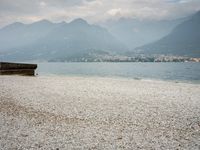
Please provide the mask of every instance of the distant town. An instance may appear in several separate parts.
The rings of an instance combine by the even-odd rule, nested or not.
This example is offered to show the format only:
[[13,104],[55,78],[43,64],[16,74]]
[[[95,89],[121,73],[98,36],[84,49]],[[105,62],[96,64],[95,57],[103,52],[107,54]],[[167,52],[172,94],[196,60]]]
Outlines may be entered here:
[[76,57],[72,58],[74,57],[67,58],[57,59],[50,60],[49,62],[200,62],[200,58],[195,58],[184,56],[175,56],[157,55],[150,56],[142,55],[133,56],[117,55],[95,55],[93,54],[89,55],[89,54],[85,56]]

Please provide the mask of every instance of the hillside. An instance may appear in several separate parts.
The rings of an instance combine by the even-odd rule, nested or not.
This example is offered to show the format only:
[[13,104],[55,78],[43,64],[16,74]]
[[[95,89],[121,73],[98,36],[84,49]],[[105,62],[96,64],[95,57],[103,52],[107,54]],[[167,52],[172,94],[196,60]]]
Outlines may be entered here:
[[137,51],[141,53],[148,54],[157,54],[176,55],[183,56],[183,55],[195,57],[200,57],[200,11],[194,15],[190,17],[190,18],[174,28],[171,33],[157,41],[153,43],[145,45],[141,47],[136,48]]
[[148,44],[157,40],[165,36],[169,33],[171,32],[171,30],[179,24],[183,22],[186,18],[184,18],[173,20],[147,20],[128,18],[122,18],[118,20],[110,20],[101,24],[104,26],[117,38],[121,41],[131,50],[132,50],[137,47],[141,46],[145,44]]

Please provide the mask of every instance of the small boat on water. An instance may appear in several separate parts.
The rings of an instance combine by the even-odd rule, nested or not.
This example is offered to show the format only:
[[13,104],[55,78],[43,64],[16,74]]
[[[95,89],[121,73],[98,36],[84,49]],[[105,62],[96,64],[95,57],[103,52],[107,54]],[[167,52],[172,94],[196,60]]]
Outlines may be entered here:
[[20,75],[33,76],[35,75],[35,71],[37,67],[37,64],[32,64],[18,63],[4,62],[0,62],[0,75]]

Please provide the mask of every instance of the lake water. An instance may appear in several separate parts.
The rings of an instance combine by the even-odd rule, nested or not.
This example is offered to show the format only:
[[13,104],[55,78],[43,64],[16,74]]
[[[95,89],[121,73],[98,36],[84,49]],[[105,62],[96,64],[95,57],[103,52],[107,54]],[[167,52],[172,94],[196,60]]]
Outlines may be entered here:
[[139,79],[150,79],[163,80],[180,81],[187,82],[200,83],[200,63],[79,63],[75,62],[77,63],[39,63],[38,66],[37,73],[40,75],[55,75],[78,76],[90,76],[111,77],[121,77]]

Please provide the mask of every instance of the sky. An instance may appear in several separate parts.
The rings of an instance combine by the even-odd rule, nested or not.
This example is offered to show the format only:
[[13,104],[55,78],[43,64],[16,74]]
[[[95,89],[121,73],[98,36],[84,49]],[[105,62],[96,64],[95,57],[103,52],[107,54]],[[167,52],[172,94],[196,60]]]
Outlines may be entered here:
[[165,20],[181,18],[192,14],[200,10],[200,0],[0,0],[0,27],[4,26],[11,23],[16,22],[30,23],[44,19],[47,19],[53,22],[59,22],[64,21],[68,22],[76,18],[82,18],[92,23],[104,22],[108,20],[116,20],[120,18],[130,18],[158,20]]

